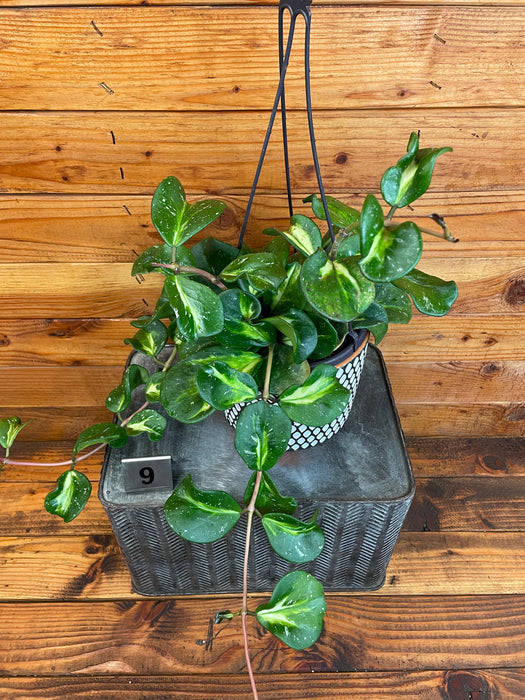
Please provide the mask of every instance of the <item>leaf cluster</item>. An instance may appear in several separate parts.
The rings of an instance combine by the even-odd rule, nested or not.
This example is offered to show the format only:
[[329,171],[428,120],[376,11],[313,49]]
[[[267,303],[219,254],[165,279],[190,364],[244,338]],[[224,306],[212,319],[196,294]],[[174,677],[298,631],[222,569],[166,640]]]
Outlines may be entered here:
[[[164,179],[153,196],[150,217],[163,242],[144,251],[133,264],[132,275],[157,274],[165,278],[154,312],[133,322],[135,333],[124,341],[159,365],[153,373],[134,363],[125,370],[121,383],[107,395],[106,407],[115,414],[115,421],[91,426],[80,435],[74,447],[73,459],[88,446],[104,444],[120,448],[131,436],[145,434],[153,441],[161,439],[169,417],[186,424],[202,421],[212,413],[243,404],[235,429],[235,448],[251,472],[242,505],[225,492],[200,489],[188,474],[165,503],[165,518],[174,531],[190,542],[207,543],[226,535],[242,517],[258,516],[274,550],[287,561],[301,564],[315,559],[324,547],[324,535],[315,518],[305,523],[294,517],[297,504],[292,497],[282,495],[268,473],[287,449],[294,420],[315,427],[331,422],[346,408],[350,393],[336,380],[337,368],[325,360],[355,337],[355,330],[367,329],[379,343],[391,324],[408,324],[412,315],[412,304],[422,313],[437,316],[446,315],[458,295],[455,283],[430,276],[417,268],[423,249],[422,232],[412,220],[393,224],[393,212],[412,203],[428,189],[436,159],[450,148],[420,149],[418,134],[411,134],[406,153],[382,176],[381,195],[390,208],[386,216],[376,195],[368,194],[360,211],[330,196],[326,201],[334,235],[321,231],[328,214],[318,196],[307,197],[317,221],[300,213],[292,216],[287,230],[267,229],[268,241],[261,250],[238,248],[212,237],[189,242],[222,214],[226,206],[215,198],[189,204],[183,186],[175,176]],[[326,607],[321,584],[306,572],[294,571],[279,582],[269,603],[258,608],[255,614],[261,624],[295,649],[305,648],[319,637]],[[46,509],[68,521],[79,515],[92,490],[86,477],[76,470],[74,460],[72,469],[64,473],[46,500]],[[0,422],[0,442],[8,449],[22,426],[18,418]],[[129,412],[133,392],[141,387],[146,402],[135,412]],[[171,349],[168,361],[158,359],[167,346]]]

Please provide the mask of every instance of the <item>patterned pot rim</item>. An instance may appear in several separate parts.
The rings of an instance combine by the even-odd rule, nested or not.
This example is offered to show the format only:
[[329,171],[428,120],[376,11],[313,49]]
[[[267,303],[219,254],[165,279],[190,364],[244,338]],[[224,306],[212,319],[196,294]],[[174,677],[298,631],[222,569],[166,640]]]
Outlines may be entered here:
[[313,367],[318,364],[330,364],[340,368],[344,366],[360,354],[369,341],[370,333],[367,329],[360,329],[358,332],[357,345],[351,344],[346,341],[341,349],[324,359],[309,363]]

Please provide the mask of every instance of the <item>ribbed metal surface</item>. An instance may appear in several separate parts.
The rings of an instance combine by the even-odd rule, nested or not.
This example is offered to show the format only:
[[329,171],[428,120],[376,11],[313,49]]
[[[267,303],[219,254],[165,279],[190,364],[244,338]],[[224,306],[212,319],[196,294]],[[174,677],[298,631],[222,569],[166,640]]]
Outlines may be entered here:
[[[327,590],[372,590],[382,586],[390,557],[412,498],[414,487],[411,469],[381,356],[374,346],[370,346],[361,382],[349,420],[338,434],[322,445],[286,454],[271,474],[283,495],[294,495],[299,502],[296,517],[308,521],[318,510],[318,522],[325,532],[326,542],[324,550],[314,562],[299,566],[284,561],[271,549],[261,524],[257,519],[254,524],[249,573],[249,590],[268,591],[286,573],[297,568],[307,570],[322,581]],[[190,471],[199,488],[223,488],[240,500],[250,474],[233,450],[231,429],[222,415],[216,414],[204,423],[180,427],[157,443],[137,440],[124,450],[107,450],[99,494],[131,573],[134,590],[143,595],[203,594],[241,591],[245,530],[243,524],[245,516],[225,538],[210,544],[191,544],[178,537],[165,522],[163,504],[170,492],[128,494],[124,491],[121,458],[162,454],[172,454],[175,485]]]

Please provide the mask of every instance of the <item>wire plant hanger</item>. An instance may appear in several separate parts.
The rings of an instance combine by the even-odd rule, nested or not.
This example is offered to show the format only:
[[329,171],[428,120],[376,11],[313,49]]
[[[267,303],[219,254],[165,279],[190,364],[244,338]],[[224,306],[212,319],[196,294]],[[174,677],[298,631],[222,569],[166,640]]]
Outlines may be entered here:
[[[287,130],[285,89],[285,80],[292,48],[297,18],[301,15],[305,21],[304,78],[306,104],[311,150],[318,186],[331,240],[334,241],[333,227],[324,190],[318,158],[314,129],[311,97],[310,76],[310,70],[311,0],[280,0],[279,7],[279,56],[280,76],[272,110],[267,128],[249,198],[245,215],[238,242],[238,248],[242,246],[261,171],[277,113],[280,105],[283,136],[284,159],[289,215],[293,216],[293,208],[291,188]],[[287,10],[290,14],[290,24],[286,44],[286,51],[284,47],[284,15]]]

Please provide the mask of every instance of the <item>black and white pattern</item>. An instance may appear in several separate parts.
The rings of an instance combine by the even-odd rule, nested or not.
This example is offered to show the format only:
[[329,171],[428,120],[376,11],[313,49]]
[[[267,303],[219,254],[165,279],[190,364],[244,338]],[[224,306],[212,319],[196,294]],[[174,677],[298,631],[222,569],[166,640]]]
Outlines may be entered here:
[[[336,377],[342,385],[350,391],[350,396],[348,404],[342,413],[330,423],[319,427],[312,427],[293,421],[291,438],[288,444],[288,450],[296,450],[320,444],[334,435],[340,430],[349,416],[359,383],[366,355],[368,344],[367,340],[358,351],[350,358],[348,362],[338,369]],[[243,407],[251,402],[241,402],[224,412],[228,421],[234,428],[238,417]]]

